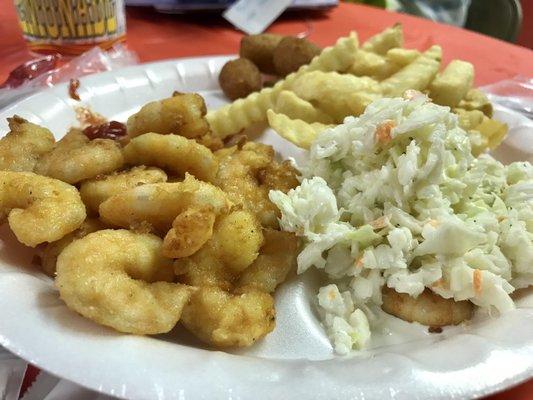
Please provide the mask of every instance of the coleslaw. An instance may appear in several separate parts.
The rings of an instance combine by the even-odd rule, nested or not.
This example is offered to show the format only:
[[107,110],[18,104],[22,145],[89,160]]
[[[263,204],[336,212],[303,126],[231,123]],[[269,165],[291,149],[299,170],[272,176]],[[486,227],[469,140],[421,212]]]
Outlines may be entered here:
[[514,303],[510,295],[515,289],[533,284],[533,166],[527,162],[517,162],[505,166],[488,155],[473,158],[469,135],[458,126],[457,117],[447,108],[430,103],[426,96],[420,94],[410,98],[385,98],[373,102],[360,117],[347,117],[342,124],[321,133],[312,144],[305,164],[299,166],[302,176],[301,185],[286,194],[276,190],[270,193],[270,198],[281,210],[281,227],[302,237],[305,245],[298,257],[298,272],[302,273],[311,267],[322,269],[330,282],[319,290],[317,301],[322,321],[337,353],[343,354],[365,347],[370,340],[375,308],[381,306],[381,290],[384,285],[415,297],[427,288],[445,298],[470,301],[480,307],[499,312],[513,310]]

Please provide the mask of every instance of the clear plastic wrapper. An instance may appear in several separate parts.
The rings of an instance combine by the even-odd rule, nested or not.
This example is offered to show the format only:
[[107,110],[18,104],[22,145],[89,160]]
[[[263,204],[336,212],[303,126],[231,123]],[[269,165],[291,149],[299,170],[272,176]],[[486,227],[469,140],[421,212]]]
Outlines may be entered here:
[[37,59],[24,64],[13,71],[5,82],[0,88],[0,109],[39,90],[89,74],[118,69],[137,64],[138,60],[136,53],[127,49],[124,45],[118,44],[106,52],[97,46],[57,68],[57,56],[48,56]]
[[488,96],[492,103],[496,103],[505,107],[509,108],[522,114],[530,119],[533,119],[533,78],[529,78],[522,76],[517,76],[512,79],[500,81],[493,84],[488,85],[481,88]]
[[27,365],[25,361],[19,358],[0,347],[0,399],[7,400],[17,400],[19,395],[20,388],[23,380]]

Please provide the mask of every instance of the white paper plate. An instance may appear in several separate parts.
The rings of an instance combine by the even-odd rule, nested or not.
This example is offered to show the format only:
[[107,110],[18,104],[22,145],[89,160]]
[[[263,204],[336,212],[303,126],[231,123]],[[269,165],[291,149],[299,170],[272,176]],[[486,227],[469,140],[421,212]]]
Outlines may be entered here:
[[[155,337],[123,335],[93,323],[68,310],[59,299],[51,280],[31,266],[33,251],[20,245],[5,225],[0,228],[0,344],[38,367],[92,389],[120,397],[138,399],[283,399],[292,398],[315,399],[434,399],[467,398],[484,395],[524,380],[533,374],[533,293],[525,293],[519,301],[519,309],[496,319],[479,317],[467,327],[452,328],[439,335],[420,333],[400,338],[391,336],[388,345],[343,358],[335,356],[311,306],[316,290],[313,274],[305,275],[283,285],[276,293],[278,319],[275,331],[251,348],[227,353],[206,349],[178,326],[172,333]],[[218,89],[217,74],[227,57],[206,57],[149,64],[82,78],[79,91],[83,104],[111,119],[124,120],[146,102],[169,96],[174,90],[199,92],[204,95],[209,107],[218,107],[226,101]],[[6,117],[16,114],[48,127],[60,138],[76,122],[74,109],[79,103],[69,98],[65,84],[26,99],[0,113],[1,132],[7,132]],[[530,159],[533,140],[531,123],[517,114],[498,108],[498,117],[509,122],[513,128],[508,138],[496,155],[503,160]],[[294,154],[295,148],[267,130],[259,139],[273,145],[285,156]],[[398,331],[411,331],[411,324],[398,322]]]

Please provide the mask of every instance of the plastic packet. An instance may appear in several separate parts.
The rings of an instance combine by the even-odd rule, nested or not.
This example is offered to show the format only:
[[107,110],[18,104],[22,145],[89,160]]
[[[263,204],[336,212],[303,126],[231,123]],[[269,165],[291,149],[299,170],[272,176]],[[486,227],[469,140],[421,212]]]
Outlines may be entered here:
[[17,400],[19,395],[20,388],[26,371],[27,363],[19,358],[0,347],[0,399],[4,400]]
[[533,78],[528,78],[521,76],[517,76],[512,79],[500,81],[493,84],[487,85],[481,88],[488,96],[491,102],[499,104],[522,114],[530,119],[533,119]]
[[[117,69],[137,64],[138,60],[136,53],[127,49],[124,45],[118,44],[106,52],[99,47],[95,47],[77,57],[70,60],[58,68],[54,68],[58,63],[58,56],[47,56],[28,62],[17,68],[12,72],[0,90],[0,109],[15,101],[39,90],[89,74]],[[25,80],[23,74],[29,75]]]

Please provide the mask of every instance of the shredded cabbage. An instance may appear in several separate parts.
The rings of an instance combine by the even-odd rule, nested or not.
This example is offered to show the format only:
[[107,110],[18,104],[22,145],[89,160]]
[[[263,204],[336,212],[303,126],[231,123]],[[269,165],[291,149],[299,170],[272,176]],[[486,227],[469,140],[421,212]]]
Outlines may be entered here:
[[[527,162],[518,162],[505,166],[488,155],[473,158],[469,136],[458,126],[457,117],[447,108],[430,103],[424,95],[409,99],[381,99],[372,103],[360,117],[347,117],[342,124],[322,132],[311,146],[305,165],[299,166],[303,179],[300,186],[286,193],[271,191],[270,198],[281,210],[281,228],[303,237],[305,245],[298,258],[298,272],[302,273],[312,266],[324,270],[332,282],[319,290],[318,306],[323,322],[337,352],[342,354],[365,346],[370,337],[368,306],[380,306],[382,285],[417,297],[426,287],[446,298],[471,301],[478,306],[503,312],[513,309],[515,305],[509,295],[516,288],[533,284],[533,166]],[[481,289],[474,287],[474,272],[481,276]]]

